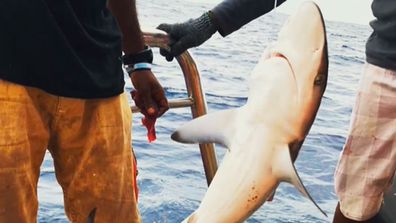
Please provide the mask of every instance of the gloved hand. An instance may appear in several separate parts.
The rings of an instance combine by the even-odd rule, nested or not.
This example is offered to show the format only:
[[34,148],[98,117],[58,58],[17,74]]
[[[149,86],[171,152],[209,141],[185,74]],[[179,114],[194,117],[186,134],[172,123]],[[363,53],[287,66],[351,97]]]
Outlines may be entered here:
[[161,24],[156,28],[167,32],[170,36],[170,44],[169,42],[170,51],[164,49],[160,49],[160,54],[165,57],[168,61],[172,61],[174,57],[179,55],[189,48],[199,46],[211,37],[217,30],[216,26],[214,25],[212,17],[211,12],[206,12],[198,18],[189,20],[183,23],[169,24]]

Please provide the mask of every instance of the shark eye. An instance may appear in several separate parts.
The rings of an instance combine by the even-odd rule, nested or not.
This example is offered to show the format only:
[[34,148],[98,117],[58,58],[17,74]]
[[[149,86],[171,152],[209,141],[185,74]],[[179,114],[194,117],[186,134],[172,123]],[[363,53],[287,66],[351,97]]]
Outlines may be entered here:
[[324,81],[325,77],[326,76],[322,74],[318,74],[315,78],[314,83],[314,85],[322,85]]

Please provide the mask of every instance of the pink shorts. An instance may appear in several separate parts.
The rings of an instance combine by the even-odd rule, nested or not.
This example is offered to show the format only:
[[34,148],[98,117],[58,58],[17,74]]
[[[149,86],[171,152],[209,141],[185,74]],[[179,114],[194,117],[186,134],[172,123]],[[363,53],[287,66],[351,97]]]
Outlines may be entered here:
[[347,217],[354,220],[361,221],[369,219],[379,212],[383,199],[384,193],[390,188],[396,168],[396,71],[387,70],[370,64],[366,64],[364,69],[351,119],[351,125],[348,133],[348,137],[343,150],[335,173],[335,189],[340,201],[341,212]]

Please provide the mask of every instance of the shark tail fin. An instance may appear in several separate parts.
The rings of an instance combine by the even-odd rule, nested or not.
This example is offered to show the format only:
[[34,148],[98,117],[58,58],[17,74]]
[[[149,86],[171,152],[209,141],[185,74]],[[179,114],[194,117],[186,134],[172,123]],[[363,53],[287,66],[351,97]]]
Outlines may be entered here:
[[286,146],[278,149],[276,159],[274,159],[274,165],[273,169],[275,174],[278,176],[281,181],[284,181],[292,184],[306,197],[310,199],[313,203],[320,211],[323,214],[327,217],[327,215],[319,206],[313,199],[311,195],[308,192],[306,188],[303,184],[292,161],[289,150],[289,148],[286,144]]

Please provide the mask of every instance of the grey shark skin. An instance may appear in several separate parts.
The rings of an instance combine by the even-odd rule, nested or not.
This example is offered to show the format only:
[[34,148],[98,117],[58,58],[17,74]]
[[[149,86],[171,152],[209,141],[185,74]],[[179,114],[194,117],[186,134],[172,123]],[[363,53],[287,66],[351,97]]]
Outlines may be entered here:
[[296,13],[289,18],[282,28],[278,36],[278,40],[265,52],[252,73],[249,83],[249,91],[247,103],[239,108],[212,113],[195,119],[178,129],[172,136],[173,140],[185,143],[219,143],[225,145],[228,150],[198,209],[183,222],[192,223],[219,223],[242,222],[252,214],[266,201],[271,198],[280,182],[287,182],[293,184],[302,194],[311,199],[321,212],[326,215],[312,199],[301,182],[293,163],[314,120],[327,84],[328,61],[326,36],[324,23],[320,10],[317,5],[312,2],[305,2],[299,8]]

